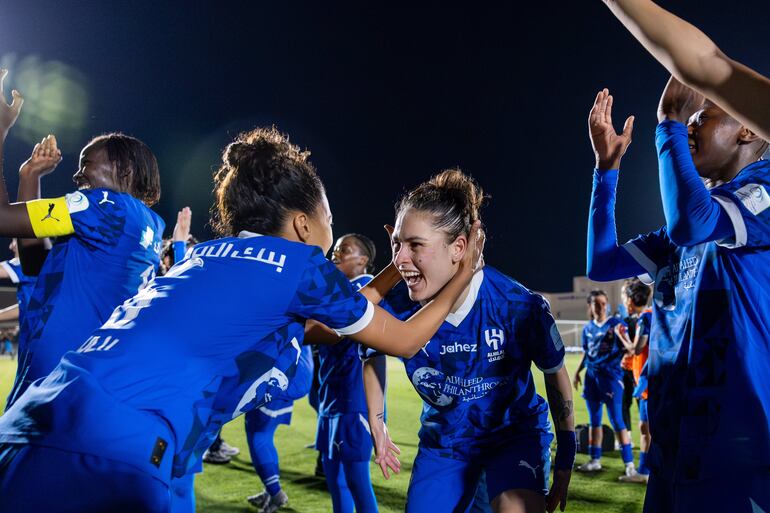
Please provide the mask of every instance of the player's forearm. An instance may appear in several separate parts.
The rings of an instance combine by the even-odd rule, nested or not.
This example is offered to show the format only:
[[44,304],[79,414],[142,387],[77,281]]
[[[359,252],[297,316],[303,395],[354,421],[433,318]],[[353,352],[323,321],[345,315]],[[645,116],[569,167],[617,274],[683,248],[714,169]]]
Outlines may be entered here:
[[379,273],[366,285],[360,291],[368,300],[374,304],[379,304],[392,288],[401,280],[401,276],[395,265],[392,262]]
[[[19,238],[18,241],[19,256],[23,272],[29,276],[37,276],[42,268],[44,262],[51,247],[50,239],[46,238],[42,239],[32,238]],[[20,173],[17,200],[23,202],[40,199],[41,193],[40,176],[30,173]]]
[[594,170],[592,194],[589,212],[587,243],[587,274],[590,279],[598,281],[609,281],[644,274],[645,270],[622,248],[618,245],[615,218],[616,189],[618,180],[618,170],[610,170],[606,171]]
[[339,336],[335,331],[323,324],[315,320],[309,319],[305,323],[305,327],[304,342],[307,344],[330,345],[338,343],[343,337]]
[[680,246],[691,246],[711,240],[720,240],[734,236],[732,225],[727,214],[705,187],[694,165],[689,147],[688,130],[683,124],[675,121],[666,120],[658,125],[656,132],[656,144],[658,152],[659,174],[662,202],[669,236],[674,243]]
[[5,139],[8,133],[0,133],[0,236],[11,237],[35,237],[29,217],[24,204],[10,204],[4,176],[4,153]]
[[665,67],[678,78],[689,85],[697,87],[712,87],[723,82],[730,77],[731,67],[727,59],[712,40],[696,27],[648,0],[604,0],[611,11],[645,48]]
[[363,365],[363,381],[368,412],[368,417],[370,428],[377,429],[385,420],[385,414],[384,410],[385,400],[386,378],[385,357],[374,357],[365,361]]
[[649,339],[649,335],[640,335],[637,331],[637,335],[634,347],[634,353],[637,355],[642,353],[644,349],[647,345]]
[[584,352],[581,360],[577,370],[576,369],[576,374],[579,374],[585,367],[586,355]]
[[556,431],[574,431],[574,408],[570,378],[565,367],[562,367],[558,372],[551,374],[545,374],[544,378],[547,396],[550,409]]

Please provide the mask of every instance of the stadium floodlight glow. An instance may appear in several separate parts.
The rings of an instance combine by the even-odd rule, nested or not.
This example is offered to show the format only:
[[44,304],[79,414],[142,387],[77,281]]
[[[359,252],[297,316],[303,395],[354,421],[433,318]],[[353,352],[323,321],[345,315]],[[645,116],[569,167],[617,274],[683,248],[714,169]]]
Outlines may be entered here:
[[9,73],[6,83],[6,90],[19,89],[25,100],[23,111],[14,128],[14,136],[30,144],[34,144],[50,133],[55,134],[62,147],[72,148],[82,143],[89,107],[89,100],[85,77],[75,68],[59,61],[46,61],[35,55],[20,58],[13,53],[0,56],[0,67],[8,69]]

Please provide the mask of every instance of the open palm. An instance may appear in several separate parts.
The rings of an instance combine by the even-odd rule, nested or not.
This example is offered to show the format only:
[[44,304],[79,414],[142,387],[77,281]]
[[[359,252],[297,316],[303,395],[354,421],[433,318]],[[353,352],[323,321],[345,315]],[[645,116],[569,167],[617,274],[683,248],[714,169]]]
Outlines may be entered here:
[[601,170],[618,169],[622,158],[631,142],[632,136],[634,117],[630,116],[626,119],[622,133],[616,133],[612,121],[612,112],[613,98],[606,88],[597,94],[595,101],[589,115],[589,133],[596,159],[596,167]]

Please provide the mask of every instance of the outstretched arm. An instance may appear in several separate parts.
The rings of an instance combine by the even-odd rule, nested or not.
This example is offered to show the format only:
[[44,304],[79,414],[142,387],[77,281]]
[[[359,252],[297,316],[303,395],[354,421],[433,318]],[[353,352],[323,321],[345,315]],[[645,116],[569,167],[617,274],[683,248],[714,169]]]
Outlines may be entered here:
[[648,51],[679,80],[703,94],[764,139],[770,139],[770,79],[725,55],[710,38],[696,27],[667,11],[649,0],[603,0],[612,12]]
[[596,159],[589,215],[587,241],[587,274],[590,279],[600,281],[609,281],[633,276],[645,273],[644,269],[635,261],[627,251],[618,245],[615,221],[615,196],[621,159],[631,142],[633,127],[633,116],[627,117],[622,134],[616,133],[612,123],[612,112],[613,98],[605,88],[598,93],[589,116],[589,133]]

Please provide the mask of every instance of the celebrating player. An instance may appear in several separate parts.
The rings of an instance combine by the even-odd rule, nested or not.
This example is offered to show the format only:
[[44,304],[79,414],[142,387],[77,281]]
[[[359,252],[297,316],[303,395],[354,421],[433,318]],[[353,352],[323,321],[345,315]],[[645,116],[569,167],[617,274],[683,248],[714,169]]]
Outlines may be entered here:
[[[481,473],[485,471],[487,490],[495,512],[552,511],[560,504],[563,511],[575,453],[572,399],[569,378],[563,366],[564,347],[545,300],[493,268],[487,267],[472,280],[437,332],[416,355],[403,359],[407,375],[424,402],[418,453],[414,463],[407,496],[406,512],[467,511],[473,501]],[[393,260],[404,280],[382,301],[385,308],[404,318],[424,307],[458,271],[458,264],[468,249],[468,235],[473,222],[478,220],[483,193],[473,180],[458,169],[444,171],[408,193],[396,206],[396,225],[392,236]],[[364,373],[370,424],[378,462],[385,476],[400,470],[397,447],[391,442],[384,420],[382,385],[375,368],[366,361]],[[548,493],[551,435],[547,403],[536,393],[530,368],[533,361],[545,374],[545,382],[556,428],[557,450],[554,485]]]
[[579,471],[590,472],[602,470],[601,461],[603,436],[602,419],[602,405],[606,405],[608,414],[618,442],[621,446],[621,456],[625,466],[625,476],[635,475],[630,436],[622,415],[622,407],[623,387],[621,362],[626,350],[620,337],[626,327],[625,323],[617,318],[608,315],[608,297],[604,291],[594,289],[587,298],[591,310],[592,318],[584,327],[582,337],[583,357],[574,377],[574,386],[576,391],[581,383],[580,372],[586,367],[585,384],[583,394],[588,409],[590,426],[589,461],[578,467]]
[[770,353],[767,340],[770,299],[770,195],[767,188],[770,181],[770,163],[759,159],[769,144],[713,103],[673,79],[666,86],[659,107],[656,143],[658,151],[660,187],[666,221],[665,227],[619,246],[615,229],[614,205],[620,161],[630,143],[633,119],[629,117],[621,134],[615,133],[611,118],[613,98],[606,89],[598,93],[589,117],[590,135],[596,157],[587,246],[588,275],[594,280],[612,280],[638,275],[644,280],[655,281],[653,318],[648,363],[650,401],[648,407],[652,441],[648,459],[651,471],[644,512],[705,511],[747,512],[770,509],[770,478],[766,471],[770,462],[770,389],[766,386],[770,368]]
[[[149,207],[158,200],[160,193],[159,173],[154,155],[141,141],[121,134],[97,136],[81,151],[79,168],[73,178],[80,190],[60,198],[40,199],[40,178],[53,170],[53,166],[23,166],[20,173],[19,203],[10,204],[4,183],[0,184],[0,235],[21,238],[58,237],[40,270],[20,335],[27,354],[18,367],[15,386],[9,397],[9,404],[13,403],[32,381],[48,374],[66,351],[76,349],[89,334],[107,320],[111,311],[151,278],[158,264],[160,244],[164,223]],[[10,106],[0,99],[0,135],[3,141],[20,112],[23,100],[17,91],[13,91],[13,102]],[[46,148],[47,156],[58,161],[55,149]],[[6,72],[0,69],[0,91]]]
[[[287,389],[297,370],[306,319],[316,319],[343,335],[353,335],[377,350],[411,358],[435,332],[473,276],[482,245],[476,249],[478,224],[456,274],[431,304],[404,323],[396,319],[360,294],[324,255],[332,244],[331,214],[323,185],[306,155],[274,129],[256,129],[239,137],[224,150],[222,165],[214,176],[216,205],[211,223],[224,237],[199,244],[182,261],[115,310],[107,322],[62,359],[59,365],[43,380],[36,381],[0,419],[0,510],[48,511],[65,502],[74,511],[168,511],[170,478],[183,476],[197,462],[223,424],[245,412],[264,405]],[[365,293],[377,302],[401,277],[390,267],[369,285]],[[0,109],[0,127],[11,125],[7,109]],[[0,207],[0,212],[15,211],[16,206]]]

